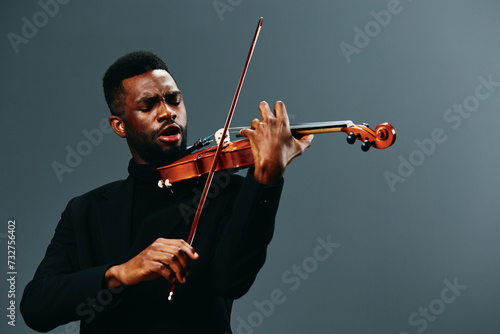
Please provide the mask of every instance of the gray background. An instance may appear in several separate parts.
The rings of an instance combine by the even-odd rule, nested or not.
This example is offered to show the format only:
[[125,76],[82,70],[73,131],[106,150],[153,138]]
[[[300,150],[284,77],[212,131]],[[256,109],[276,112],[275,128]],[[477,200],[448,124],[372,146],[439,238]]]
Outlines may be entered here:
[[[1,54],[1,231],[1,267],[6,276],[6,236],[8,219],[16,219],[17,301],[43,255],[67,200],[102,184],[125,177],[129,153],[125,142],[113,134],[107,134],[77,166],[59,180],[51,165],[56,161],[66,165],[67,146],[75,149],[85,138],[83,130],[99,129],[99,124],[108,114],[101,89],[102,74],[118,56],[136,49],[152,49],[167,61],[184,94],[189,115],[190,143],[222,127],[232,98],[257,20],[263,15],[264,25],[232,125],[247,125],[258,113],[258,101],[285,101],[292,123],[349,119],[374,126],[388,120],[397,130],[397,141],[391,149],[362,152],[358,145],[347,145],[343,134],[317,135],[311,148],[289,166],[275,234],[266,263],[250,292],[234,305],[232,330],[236,333],[500,333],[499,300],[499,182],[495,172],[499,165],[497,132],[500,87],[496,87],[460,124],[446,121],[447,109],[473,99],[480,76],[500,83],[500,1],[458,1],[402,0],[390,22],[373,33],[369,44],[352,54],[349,63],[339,47],[342,42],[354,45],[355,27],[363,30],[375,19],[369,12],[386,10],[391,1],[334,1],[220,0],[228,9],[219,15],[212,1],[70,1],[38,28],[38,32],[15,50],[7,37],[8,33],[22,34],[23,16],[33,23],[33,15],[42,10],[37,1],[2,1],[0,10]],[[319,237],[341,245],[323,261],[312,259]],[[1,333],[30,333],[18,311],[15,329],[8,325],[5,315],[0,316]],[[447,140],[421,150],[415,141],[429,141],[435,129],[440,129]],[[6,279],[0,282],[1,310],[8,304]],[[390,186],[385,173],[403,173],[402,181]],[[266,304],[274,290],[282,291],[281,304]],[[294,265],[307,267],[307,277],[289,272]],[[445,281],[463,286],[456,295],[446,289]],[[52,333],[75,333],[74,326],[55,329]],[[414,161],[413,170],[402,170],[401,161]],[[299,288],[287,281],[286,277],[298,280]],[[428,308],[428,319],[418,313]],[[265,312],[255,305],[269,305]]]

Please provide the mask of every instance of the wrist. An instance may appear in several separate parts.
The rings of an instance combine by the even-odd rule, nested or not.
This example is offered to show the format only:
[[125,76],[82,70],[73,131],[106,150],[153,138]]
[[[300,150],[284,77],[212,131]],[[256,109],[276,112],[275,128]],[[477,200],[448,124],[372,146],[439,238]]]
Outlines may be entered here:
[[253,173],[253,176],[255,180],[262,184],[268,185],[272,185],[277,184],[281,181],[283,174],[284,173],[267,173],[264,169],[256,167]]
[[113,266],[106,271],[104,276],[107,288],[114,288],[119,286],[124,285],[118,277],[119,270],[118,266]]

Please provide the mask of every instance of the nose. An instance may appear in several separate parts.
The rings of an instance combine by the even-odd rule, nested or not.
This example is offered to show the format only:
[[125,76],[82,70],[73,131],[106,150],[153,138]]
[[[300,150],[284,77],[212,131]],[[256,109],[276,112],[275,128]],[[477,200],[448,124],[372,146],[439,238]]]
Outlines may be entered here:
[[165,99],[162,99],[159,103],[157,114],[157,120],[158,122],[162,122],[166,120],[171,121],[175,120],[175,119],[177,115],[174,109],[167,103],[166,103]]

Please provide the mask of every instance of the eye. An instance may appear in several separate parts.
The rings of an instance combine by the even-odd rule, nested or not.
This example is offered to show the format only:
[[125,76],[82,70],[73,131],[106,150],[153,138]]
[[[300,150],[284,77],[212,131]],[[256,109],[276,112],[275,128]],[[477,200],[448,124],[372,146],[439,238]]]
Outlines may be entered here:
[[146,106],[138,109],[142,112],[148,112],[152,110],[152,106]]
[[182,102],[182,95],[180,94],[169,94],[165,96],[165,99],[169,104],[177,106]]

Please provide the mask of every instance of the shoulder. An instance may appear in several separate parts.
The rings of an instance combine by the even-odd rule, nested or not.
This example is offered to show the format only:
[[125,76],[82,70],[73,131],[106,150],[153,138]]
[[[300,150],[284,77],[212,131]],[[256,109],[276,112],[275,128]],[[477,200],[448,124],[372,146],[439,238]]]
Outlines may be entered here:
[[129,179],[125,179],[123,180],[119,180],[111,182],[89,191],[75,198],[88,198],[99,197],[105,195],[111,191],[115,190],[115,189],[119,188],[129,181]]

